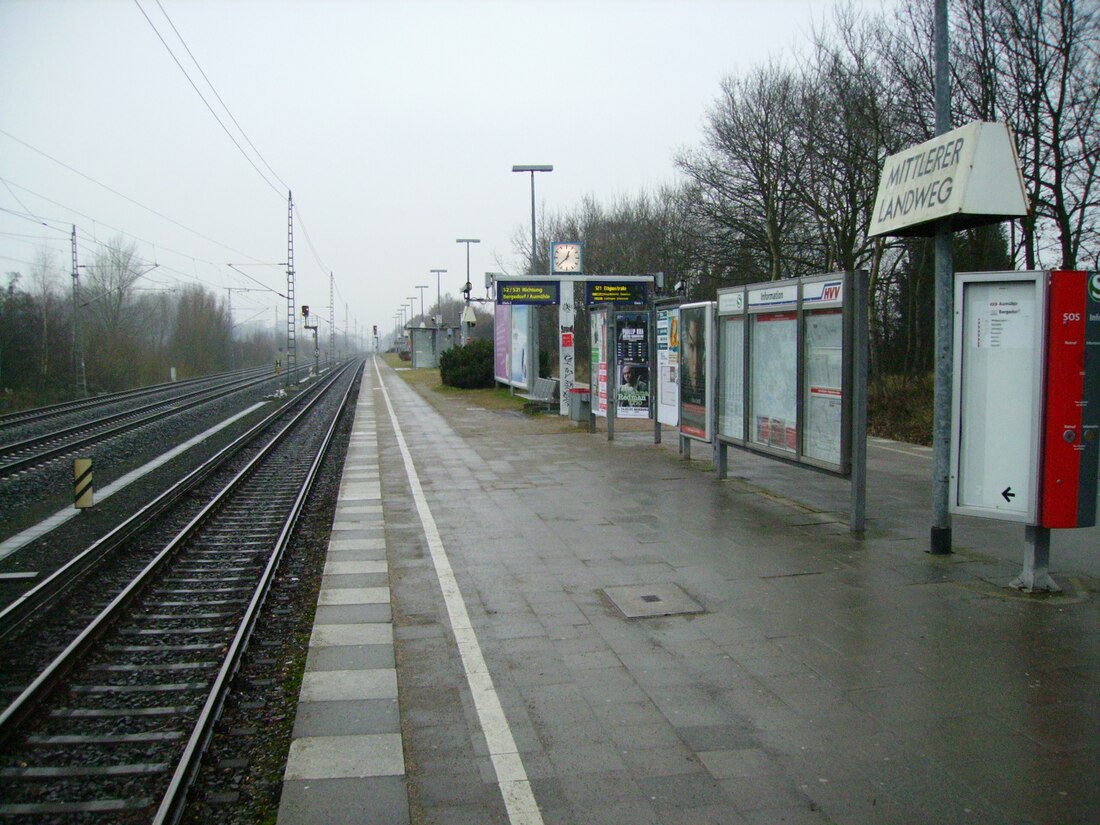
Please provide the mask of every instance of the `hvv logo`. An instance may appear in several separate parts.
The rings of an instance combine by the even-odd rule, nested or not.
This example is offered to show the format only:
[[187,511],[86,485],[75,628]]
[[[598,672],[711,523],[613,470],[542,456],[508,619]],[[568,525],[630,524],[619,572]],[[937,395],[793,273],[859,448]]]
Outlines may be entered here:
[[803,303],[841,302],[843,295],[843,281],[837,281],[809,283],[803,285]]

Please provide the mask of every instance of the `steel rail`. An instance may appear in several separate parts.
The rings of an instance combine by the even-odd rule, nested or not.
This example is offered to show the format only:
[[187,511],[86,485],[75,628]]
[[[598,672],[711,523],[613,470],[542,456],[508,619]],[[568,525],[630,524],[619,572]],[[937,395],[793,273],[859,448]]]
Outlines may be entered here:
[[68,401],[0,414],[0,433],[7,427],[28,425],[55,416],[142,397],[173,389],[196,385],[204,382],[209,383],[235,376],[252,375],[260,371],[271,372],[269,367],[238,370],[173,382],[166,382],[83,399]]
[[100,612],[38,675],[0,714],[0,744],[7,741],[26,717],[30,714],[76,664],[92,644],[105,633],[125,608],[137,597],[156,571],[172,557],[183,543],[250,475],[271,452],[305,417],[321,399],[329,387],[346,371],[347,367],[332,373],[324,383],[319,383],[313,387],[314,393],[271,440],[189,522]]
[[147,405],[55,431],[48,434],[0,446],[0,457],[13,454],[53,440],[125,419],[122,423],[108,429],[91,432],[87,435],[0,465],[0,478],[5,477],[81,448],[184,411],[229,394],[251,388],[274,379],[270,374],[259,378],[225,383],[184,394],[171,399]]
[[273,411],[182,478],[177,481],[90,545],[0,610],[0,641],[16,634],[33,615],[49,608],[57,594],[65,591],[98,563],[156,518],[161,515],[212,474],[224,463],[269,428],[274,421],[305,400],[309,396],[301,395]]
[[[354,383],[354,378],[349,384],[302,483],[286,520],[227,652],[165,793],[153,821],[153,825],[175,825],[183,814],[188,792],[198,772],[202,756],[209,742],[229,691],[231,680],[236,673],[277,570],[330,446],[341,417],[347,406]],[[358,369],[361,374],[364,367],[362,363]]]

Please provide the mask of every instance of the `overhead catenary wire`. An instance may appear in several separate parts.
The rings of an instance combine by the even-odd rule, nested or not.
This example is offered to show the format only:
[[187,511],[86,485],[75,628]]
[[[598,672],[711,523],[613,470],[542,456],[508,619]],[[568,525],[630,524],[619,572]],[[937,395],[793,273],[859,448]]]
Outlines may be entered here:
[[246,160],[273,191],[281,197],[281,191],[256,164],[240,144],[215,111],[155,25],[138,0],[133,1],[157,36],[196,93],[219,125]]
[[[75,174],[138,207],[200,238],[241,256],[258,262],[259,259],[210,237],[126,195],[28,143],[0,128],[0,134],[29,149]],[[76,214],[83,214],[76,210],[52,200],[28,188],[12,182],[16,187],[42,198],[53,204],[72,211]]]
[[226,113],[249,146],[264,165],[286,191],[292,189],[274,170],[241,126],[207,75],[173,22],[159,0],[155,0],[158,7],[194,64]]

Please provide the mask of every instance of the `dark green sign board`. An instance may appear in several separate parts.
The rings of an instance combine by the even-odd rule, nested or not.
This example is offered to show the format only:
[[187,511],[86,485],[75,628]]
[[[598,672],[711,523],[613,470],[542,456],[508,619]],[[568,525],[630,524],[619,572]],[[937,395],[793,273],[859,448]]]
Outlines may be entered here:
[[590,305],[594,304],[611,303],[618,305],[645,306],[648,301],[647,281],[632,282],[612,282],[590,281],[586,283],[586,303]]
[[514,281],[497,283],[497,304],[512,305],[555,305],[559,303],[560,284],[556,282]]

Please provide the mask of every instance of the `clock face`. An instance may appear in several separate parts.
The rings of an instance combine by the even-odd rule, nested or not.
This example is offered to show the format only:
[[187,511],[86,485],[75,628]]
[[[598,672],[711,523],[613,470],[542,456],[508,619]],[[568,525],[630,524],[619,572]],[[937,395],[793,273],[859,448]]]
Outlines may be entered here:
[[577,243],[559,243],[553,245],[553,271],[558,272],[581,272],[581,246]]

